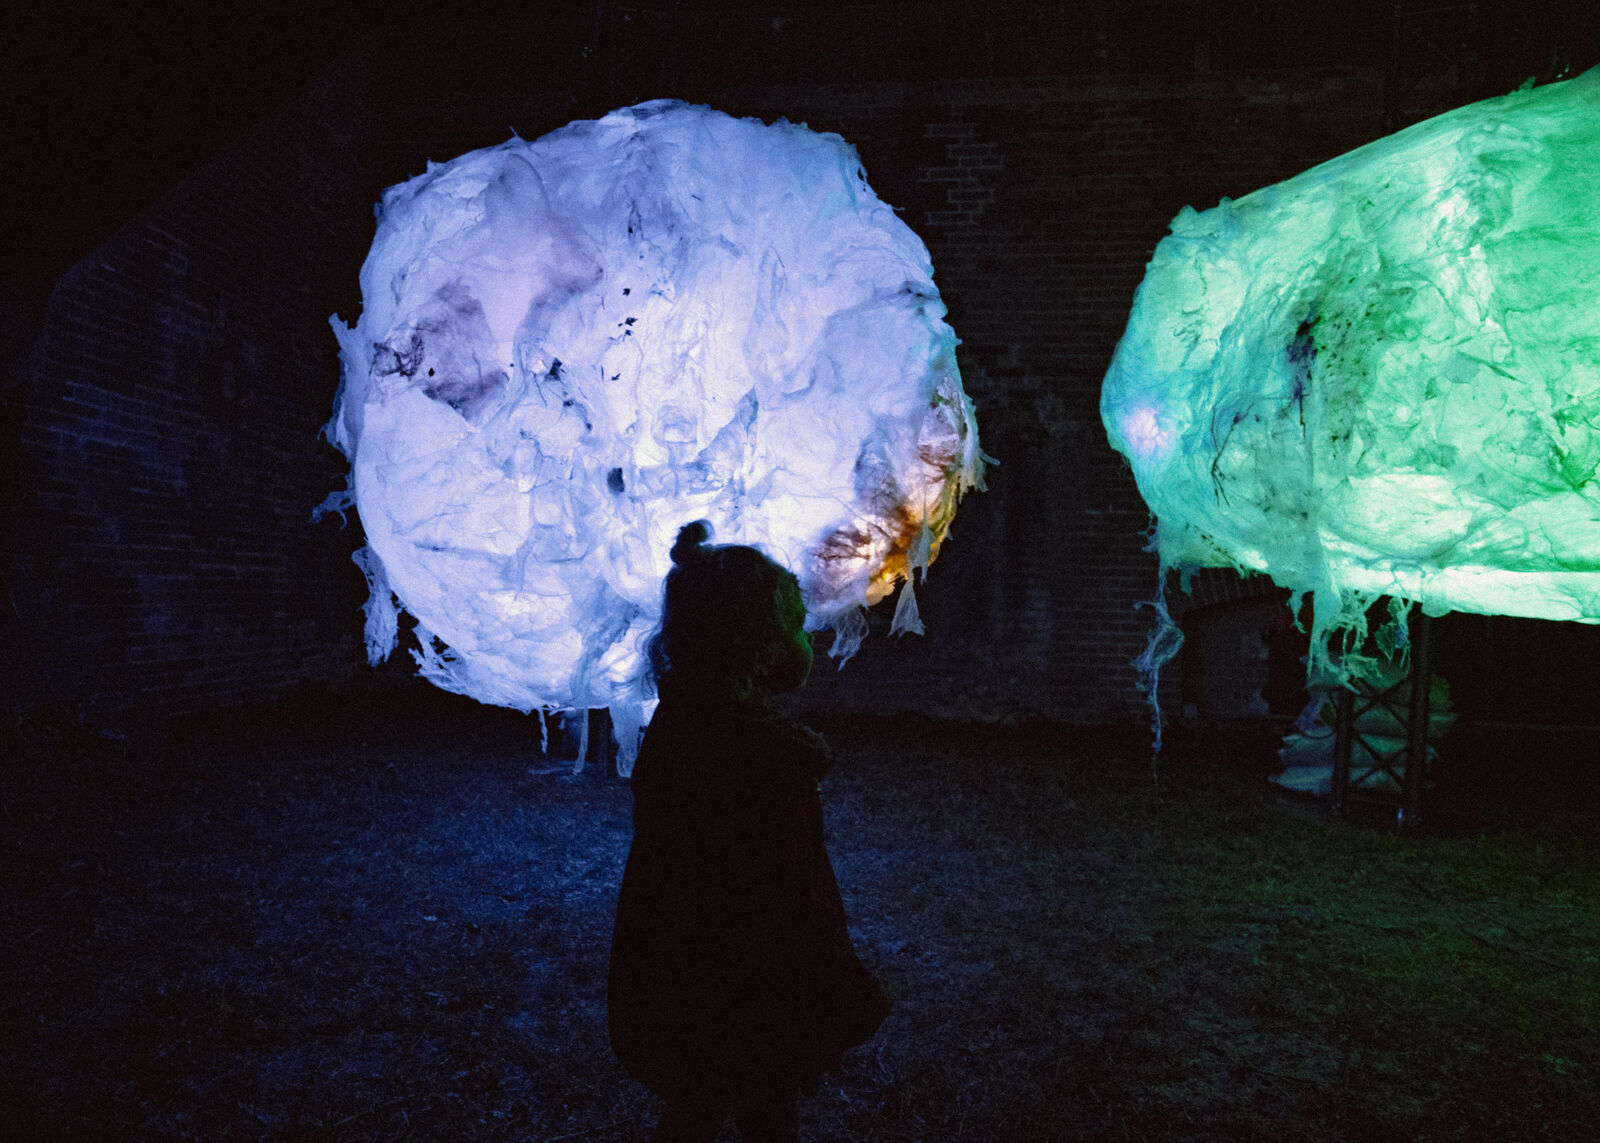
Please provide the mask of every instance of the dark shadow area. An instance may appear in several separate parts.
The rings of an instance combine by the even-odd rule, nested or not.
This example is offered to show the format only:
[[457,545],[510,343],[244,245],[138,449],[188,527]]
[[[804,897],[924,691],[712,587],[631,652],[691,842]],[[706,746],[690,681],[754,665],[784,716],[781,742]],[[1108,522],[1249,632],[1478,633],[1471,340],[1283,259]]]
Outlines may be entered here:
[[[1508,806],[1472,827],[1409,836],[1284,813],[1248,754],[1219,742],[1179,742],[1154,772],[1138,739],[1034,725],[1008,729],[884,719],[822,723],[840,759],[822,787],[830,842],[860,952],[897,1000],[889,1022],[802,1106],[802,1137],[811,1140],[1590,1140],[1600,1068],[1600,871],[1593,804],[1529,812]],[[577,774],[540,756],[537,721],[420,688],[318,696],[170,728],[158,743],[26,731],[4,776],[3,988],[0,995],[0,1116],[10,1137],[31,1140],[644,1140],[657,1107],[614,1063],[605,1040],[604,985],[612,912],[630,831],[627,784],[597,765]]]

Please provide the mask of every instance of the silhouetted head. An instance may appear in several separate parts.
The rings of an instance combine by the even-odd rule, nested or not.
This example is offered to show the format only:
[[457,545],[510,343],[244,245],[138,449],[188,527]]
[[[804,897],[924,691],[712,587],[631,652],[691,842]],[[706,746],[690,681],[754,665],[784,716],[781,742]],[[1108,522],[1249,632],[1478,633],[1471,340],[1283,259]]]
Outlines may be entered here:
[[711,525],[702,519],[682,527],[670,553],[674,564],[665,581],[662,620],[648,647],[651,668],[658,687],[681,687],[712,695],[747,699],[803,687],[812,664],[811,634],[804,629],[805,611],[796,576],[751,546],[709,544]]

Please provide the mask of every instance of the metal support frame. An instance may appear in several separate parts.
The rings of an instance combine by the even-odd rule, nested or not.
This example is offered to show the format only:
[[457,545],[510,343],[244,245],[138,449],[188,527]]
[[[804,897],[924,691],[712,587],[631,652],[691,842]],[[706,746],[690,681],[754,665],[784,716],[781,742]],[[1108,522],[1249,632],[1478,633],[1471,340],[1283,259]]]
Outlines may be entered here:
[[[1336,812],[1346,814],[1352,802],[1394,807],[1398,823],[1409,828],[1420,821],[1423,780],[1426,772],[1430,718],[1429,693],[1431,686],[1431,619],[1418,609],[1409,622],[1410,668],[1406,676],[1383,689],[1356,681],[1338,691],[1336,702],[1335,747],[1331,791]],[[1398,750],[1382,751],[1356,728],[1360,716],[1373,709],[1385,709],[1406,729],[1406,744]],[[1399,787],[1398,799],[1361,787],[1379,773],[1388,775]],[[1359,744],[1364,756],[1362,770],[1354,777],[1356,748]],[[1402,695],[1409,682],[1409,700],[1402,709]]]

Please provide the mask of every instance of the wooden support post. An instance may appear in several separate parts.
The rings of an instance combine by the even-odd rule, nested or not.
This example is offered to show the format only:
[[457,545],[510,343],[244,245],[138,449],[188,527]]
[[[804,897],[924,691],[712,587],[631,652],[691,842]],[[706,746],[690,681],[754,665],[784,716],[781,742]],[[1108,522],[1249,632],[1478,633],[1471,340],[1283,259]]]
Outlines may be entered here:
[[1351,770],[1354,732],[1354,691],[1348,686],[1340,686],[1335,693],[1335,742],[1331,792],[1334,813],[1344,812]]
[[1410,621],[1411,690],[1408,716],[1406,758],[1401,816],[1401,823],[1408,828],[1417,825],[1420,819],[1421,794],[1426,771],[1430,724],[1431,654],[1431,619],[1418,606]]

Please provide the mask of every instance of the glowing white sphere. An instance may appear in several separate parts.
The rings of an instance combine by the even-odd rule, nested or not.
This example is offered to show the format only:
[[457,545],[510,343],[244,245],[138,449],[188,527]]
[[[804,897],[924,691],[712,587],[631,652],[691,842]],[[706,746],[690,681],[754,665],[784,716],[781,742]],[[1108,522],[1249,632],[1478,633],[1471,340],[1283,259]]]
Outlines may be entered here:
[[[707,517],[719,542],[756,543],[799,575],[813,623],[837,628],[845,655],[860,641],[860,611],[933,558],[962,492],[981,481],[982,455],[925,246],[868,187],[854,149],[838,136],[662,100],[462,156],[384,193],[375,240],[361,274],[364,309],[354,329],[335,320],[345,372],[328,435],[351,459],[351,489],[370,547],[357,556],[373,585],[367,635],[375,662],[396,641],[392,592],[418,622],[421,672],[440,686],[521,710],[610,707],[625,720],[643,704],[641,644],[657,621],[669,546],[682,523]],[[899,626],[918,630],[913,597],[904,592]]]

